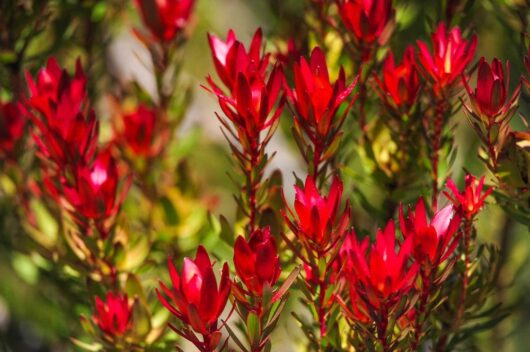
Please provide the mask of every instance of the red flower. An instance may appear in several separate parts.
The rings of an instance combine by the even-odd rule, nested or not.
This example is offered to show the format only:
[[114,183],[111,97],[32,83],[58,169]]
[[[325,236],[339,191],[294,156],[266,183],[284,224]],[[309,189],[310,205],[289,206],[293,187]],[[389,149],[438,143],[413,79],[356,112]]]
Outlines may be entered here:
[[[157,295],[162,304],[174,315],[184,323],[191,326],[195,332],[208,336],[218,331],[218,319],[227,302],[231,286],[228,266],[225,262],[223,267],[219,287],[217,284],[210,259],[204,247],[199,246],[195,261],[185,257],[181,275],[178,273],[172,261],[168,259],[168,265],[173,288],[167,288],[164,283],[160,282],[160,286],[165,296],[156,288]],[[217,346],[209,346],[212,351]],[[194,343],[201,343],[196,339]]]
[[484,205],[484,201],[493,190],[493,188],[489,188],[483,192],[484,180],[484,176],[477,180],[472,174],[467,174],[465,178],[465,188],[461,193],[451,178],[447,182],[447,186],[453,194],[453,197],[447,192],[443,192],[446,196],[454,205],[462,215],[468,220],[473,219],[475,215],[479,212]]
[[396,252],[396,238],[394,222],[391,219],[388,223],[384,231],[378,230],[375,242],[369,247],[367,237],[363,242],[354,241],[353,248],[350,253],[353,262],[358,294],[364,297],[370,305],[377,308],[383,306],[388,308],[397,302],[412,289],[414,281],[418,272],[418,265],[415,263],[409,266],[408,263],[413,251],[413,241],[412,237],[406,238],[399,248],[399,252]]
[[393,15],[392,0],[336,0],[340,17],[348,30],[352,31],[358,41],[370,44],[379,39],[380,41],[382,32],[390,21]]
[[241,236],[236,239],[234,250],[234,263],[237,274],[251,293],[257,296],[262,296],[263,288],[265,284],[272,288],[277,281],[281,271],[275,238],[271,236],[269,227],[262,229],[256,229],[251,235],[248,242]]
[[466,67],[472,60],[476,49],[477,41],[477,36],[473,35],[471,41],[467,41],[462,38],[461,32],[459,27],[455,27],[448,31],[446,27],[445,23],[441,22],[431,37],[432,43],[433,54],[430,53],[425,43],[418,40],[417,44],[420,50],[419,55],[419,60],[424,70],[431,78],[434,81],[436,94],[450,86],[460,74],[464,73]]
[[[272,72],[267,80],[259,78],[251,79],[240,72],[237,77],[237,80],[230,96],[227,96],[215,86],[215,84],[210,79],[210,84],[214,92],[218,97],[220,106],[224,113],[236,128],[236,132],[241,143],[245,146],[244,150],[253,150],[258,148],[258,144],[260,132],[269,128],[276,122],[282,112],[283,104],[283,99],[280,99],[280,104],[276,104],[280,95],[284,77],[282,72],[279,68],[275,68]],[[226,122],[220,118],[224,126],[228,126]]]
[[350,218],[350,208],[348,203],[342,213],[340,213],[340,205],[342,194],[342,183],[337,176],[333,181],[328,196],[321,196],[312,177],[308,176],[305,182],[304,190],[295,185],[296,194],[294,205],[296,216],[287,205],[288,217],[285,211],[281,211],[288,225],[293,232],[302,243],[306,249],[314,250],[319,256],[323,255],[335,246],[336,243],[345,236]]
[[154,143],[155,126],[157,119],[157,112],[142,105],[140,105],[137,110],[131,113],[123,115],[123,131],[119,138],[123,141],[125,145],[129,147],[135,156],[154,156],[158,151]]
[[10,102],[4,103],[0,102],[0,152],[2,155],[9,156],[11,155],[15,146],[23,136],[27,118],[27,112],[20,103]]
[[126,294],[114,294],[109,291],[106,298],[106,302],[97,297],[95,300],[95,311],[93,315],[93,321],[100,328],[102,332],[111,337],[117,337],[122,336],[131,328],[132,322],[132,307],[128,302],[128,298]]
[[28,71],[26,74],[27,83],[30,94],[28,101],[29,105],[44,115],[48,123],[54,122],[58,125],[60,121],[71,119],[81,111],[87,95],[86,87],[87,79],[84,73],[79,58],[76,62],[76,71],[74,77],[70,77],[66,70],[62,69],[58,64],[55,58],[51,56],[48,60],[46,67],[40,70],[34,82]]
[[[485,60],[483,56],[479,62],[476,88],[473,92],[465,77],[463,79],[464,84],[468,94],[475,113],[485,117],[486,121],[495,121],[496,117],[500,115],[505,115],[508,110],[512,107],[519,94],[521,85],[519,84],[514,91],[510,100],[507,101],[509,85],[509,62],[506,62],[506,75],[504,74],[502,62],[496,58],[492,62],[491,67]],[[468,108],[469,113],[474,112]]]
[[124,199],[130,185],[130,177],[121,189],[120,194],[117,194],[120,175],[115,161],[107,150],[99,154],[94,161],[91,167],[84,165],[78,165],[75,171],[75,180],[73,186],[64,185],[63,188],[65,197],[80,215],[90,219],[102,220],[114,216],[118,211],[120,206]]
[[226,42],[212,34],[208,34],[208,38],[214,64],[218,75],[228,89],[232,91],[237,82],[239,73],[243,73],[247,80],[252,81],[254,77],[263,77],[268,66],[270,54],[262,54],[262,45],[263,35],[261,29],[258,29],[253,36],[251,44],[247,53],[244,46],[236,37],[233,31],[229,29]]
[[287,87],[286,92],[289,99],[294,108],[297,117],[302,128],[313,141],[317,139],[325,139],[333,128],[338,129],[352,104],[353,100],[339,119],[335,117],[340,106],[348,97],[357,83],[357,79],[347,87],[345,85],[345,75],[342,67],[338,78],[334,84],[331,84],[323,51],[318,46],[312,51],[309,64],[303,57],[294,67],[294,76],[295,86],[292,90]]
[[402,233],[405,239],[412,238],[413,254],[415,259],[422,266],[427,260],[428,264],[436,267],[442,263],[452,254],[458,243],[458,236],[455,236],[461,222],[461,217],[455,213],[453,206],[446,206],[435,214],[429,223],[423,198],[421,198],[416,205],[415,211],[409,208],[408,216],[405,218],[402,205],[400,206],[399,215],[400,225]]
[[406,112],[413,106],[417,99],[420,86],[420,80],[415,65],[415,53],[413,47],[409,45],[404,53],[402,63],[396,66],[392,52],[389,53],[384,63],[383,70],[383,79],[379,80],[376,76],[376,80],[382,93],[381,94],[385,102],[395,109],[404,108]]
[[30,92],[29,105],[41,114],[41,116],[30,115],[37,129],[34,138],[44,158],[50,158],[57,163],[59,167],[63,167],[67,164],[75,165],[79,163],[88,162],[94,154],[97,142],[98,124],[93,111],[85,111],[86,94],[86,79],[79,60],[77,61],[75,77],[71,78],[66,71],[61,69],[54,58],[50,58],[46,67],[38,73],[36,83],[27,73],[27,81]]
[[165,42],[172,41],[175,37],[188,23],[195,1],[196,0],[135,0],[135,3],[139,10],[145,25],[156,39],[161,42]]

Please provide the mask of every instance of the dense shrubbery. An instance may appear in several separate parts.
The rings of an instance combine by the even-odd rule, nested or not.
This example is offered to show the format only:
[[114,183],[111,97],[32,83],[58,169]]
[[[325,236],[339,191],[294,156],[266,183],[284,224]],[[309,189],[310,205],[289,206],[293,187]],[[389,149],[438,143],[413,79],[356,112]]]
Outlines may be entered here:
[[[62,328],[50,328],[52,338],[86,350],[199,350],[274,351],[295,349],[320,351],[444,351],[476,347],[478,334],[497,327],[514,309],[503,303],[502,270],[509,257],[508,242],[514,227],[524,233],[530,225],[529,155],[530,133],[518,103],[530,76],[530,55],[519,49],[520,72],[510,72],[510,64],[503,59],[476,59],[481,26],[465,16],[484,10],[470,0],[442,1],[436,16],[419,16],[430,6],[391,0],[310,0],[281,4],[270,0],[271,15],[278,11],[277,31],[257,29],[248,45],[231,29],[224,38],[209,31],[207,38],[214,68],[200,85],[219,105],[208,119],[218,123],[229,147],[232,169],[217,160],[222,156],[212,147],[199,165],[197,132],[178,133],[192,101],[193,85],[182,69],[191,48],[186,44],[196,27],[195,0],[136,0],[128,12],[121,1],[8,1],[0,5],[1,127],[0,137],[2,217],[1,268],[9,268],[3,295],[19,320],[28,318],[12,301],[33,301],[38,294],[54,298],[35,314],[35,326],[46,326],[45,313]],[[152,90],[144,82],[117,80],[102,60],[116,18],[135,12],[143,23],[130,31],[146,52],[135,59],[155,79]],[[503,210],[500,248],[487,242],[476,225],[486,204]],[[487,2],[491,12],[500,9],[517,20],[503,22],[514,33],[525,32],[529,7]],[[302,167],[294,174],[295,188],[282,182],[292,165],[273,171],[272,162],[277,153],[299,154]],[[233,206],[215,196],[209,173],[227,174],[233,185]],[[293,327],[300,327],[290,343],[275,341],[276,332]],[[478,139],[471,147],[454,133],[458,126]],[[276,150],[275,133],[289,139],[291,150]],[[455,163],[460,145],[472,151],[460,164]],[[425,32],[411,32],[413,18],[427,24]],[[18,351],[12,331],[4,335],[7,347]],[[81,57],[71,64],[64,53]],[[117,63],[130,58],[118,55]]]

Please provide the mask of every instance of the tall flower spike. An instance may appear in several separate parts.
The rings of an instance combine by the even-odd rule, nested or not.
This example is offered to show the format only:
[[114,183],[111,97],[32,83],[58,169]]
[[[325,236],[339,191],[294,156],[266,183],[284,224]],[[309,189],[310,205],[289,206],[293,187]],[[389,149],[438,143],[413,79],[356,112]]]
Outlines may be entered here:
[[156,39],[161,42],[168,42],[174,40],[177,35],[185,28],[189,21],[195,2],[195,0],[167,0],[163,1],[155,0],[135,0],[135,3],[139,10],[143,21],[145,25]]
[[106,301],[104,301],[97,296],[95,300],[95,310],[92,318],[94,322],[105,335],[111,339],[122,336],[132,327],[132,307],[129,303],[128,298],[126,294],[115,294],[109,291],[106,297]]
[[[295,118],[295,127],[293,131],[295,138],[299,143],[299,147],[310,167],[312,176],[316,179],[326,161],[333,156],[330,149],[337,144],[341,134],[340,130],[348,112],[356,99],[349,100],[346,109],[338,116],[338,111],[343,102],[348,99],[357,83],[357,77],[349,86],[345,85],[345,74],[342,68],[336,81],[332,84],[330,80],[324,53],[318,46],[312,51],[309,64],[304,57],[294,65],[294,89],[286,87],[285,91],[292,108]],[[306,135],[310,142],[312,151],[311,156],[307,155],[309,146],[304,145],[302,133]]]
[[174,316],[203,337],[202,342],[188,329],[180,329],[172,325],[169,326],[198,347],[202,351],[211,351],[215,349],[220,341],[221,334],[219,330],[218,320],[228,300],[231,284],[228,265],[224,263],[219,286],[217,283],[209,256],[203,246],[199,246],[195,260],[185,258],[181,274],[177,271],[172,261],[168,259],[168,266],[173,288],[169,289],[164,283],[160,282],[161,291],[155,290],[160,301]]
[[40,70],[35,83],[29,74],[27,74],[27,82],[30,94],[27,104],[35,110],[37,114],[29,114],[36,128],[34,138],[40,150],[41,155],[46,159],[50,158],[56,163],[58,168],[63,168],[67,165],[88,164],[94,154],[97,143],[98,123],[93,111],[86,106],[86,78],[79,59],[76,65],[76,72],[74,77],[70,77],[68,73],[60,68],[54,58],[50,58],[45,69]]
[[413,46],[408,46],[404,53],[402,63],[396,66],[393,53],[389,51],[388,55],[383,64],[383,73],[382,80],[375,76],[379,89],[379,93],[383,101],[394,110],[408,112],[417,100],[420,86],[420,82],[417,70],[415,66],[416,59]]
[[243,282],[248,290],[254,295],[262,296],[264,284],[273,287],[278,280],[281,271],[279,258],[275,239],[271,235],[269,227],[263,229],[257,229],[251,234],[248,243],[241,235],[236,239],[234,250],[234,263],[236,271],[239,277]]
[[513,107],[519,95],[521,84],[518,84],[509,100],[508,98],[510,67],[508,60],[506,63],[506,75],[504,72],[502,62],[495,57],[490,66],[485,60],[483,56],[479,61],[476,87],[473,91],[464,75],[463,81],[471,103],[471,107],[465,106],[469,113],[474,114],[486,122],[495,123],[498,118],[502,120],[506,117],[507,112]]
[[454,83],[457,77],[464,73],[467,66],[473,58],[477,44],[477,36],[473,35],[472,39],[469,41],[464,40],[459,27],[454,27],[448,31],[445,23],[441,22],[431,37],[432,45],[432,55],[425,43],[418,40],[417,44],[419,48],[419,60],[425,72],[433,81],[436,94],[440,94]]
[[429,223],[427,216],[424,199],[420,198],[416,205],[415,210],[409,209],[407,217],[405,217],[402,204],[399,210],[399,218],[401,230],[405,239],[412,238],[413,255],[416,261],[424,268],[436,267],[444,262],[454,251],[458,243],[458,236],[455,236],[460,225],[461,221],[461,217],[456,213],[452,205],[448,205],[436,213]]
[[349,226],[350,214],[350,207],[348,203],[341,213],[340,208],[340,204],[342,196],[342,183],[338,177],[335,177],[327,196],[321,195],[318,190],[312,177],[308,175],[303,189],[295,186],[296,193],[294,207],[295,213],[286,205],[287,212],[282,211],[284,217],[289,227],[298,239],[306,249],[314,251],[319,256],[323,256],[332,249],[345,235]]
[[449,179],[447,182],[447,187],[451,190],[452,194],[451,196],[448,192],[443,192],[449,200],[453,203],[455,207],[462,215],[464,217],[469,220],[473,219],[483,207],[485,200],[492,192],[493,188],[484,189],[484,176],[479,179],[468,173],[465,178],[465,185],[464,190],[460,192],[453,180]]
[[393,15],[392,0],[336,0],[339,14],[346,28],[352,32],[357,40],[366,44],[371,44],[377,40],[382,41],[381,35],[391,20]]

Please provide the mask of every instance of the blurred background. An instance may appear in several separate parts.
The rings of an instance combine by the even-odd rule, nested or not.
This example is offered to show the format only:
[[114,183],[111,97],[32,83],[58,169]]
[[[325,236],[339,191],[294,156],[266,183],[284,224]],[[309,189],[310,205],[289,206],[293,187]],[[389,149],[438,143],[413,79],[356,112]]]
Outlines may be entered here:
[[[257,27],[262,27],[268,40],[267,47],[272,50],[284,38],[303,35],[305,0],[198,0],[185,50],[181,78],[192,89],[192,99],[175,139],[186,141],[178,146],[186,156],[186,167],[203,197],[209,197],[214,214],[223,214],[230,219],[234,217],[235,207],[232,196],[235,189],[225,171],[232,168],[227,147],[214,114],[218,107],[216,100],[201,87],[207,75],[214,72],[206,35],[208,31],[224,38],[230,27],[244,43],[248,43]],[[137,80],[146,91],[154,94],[155,84],[149,68],[142,63],[149,54],[132,33],[132,28],[142,26],[133,2],[117,0],[92,1],[86,0],[51,0],[50,13],[30,15],[31,1],[2,0],[0,19],[8,17],[6,3],[17,3],[18,11],[28,11],[28,28],[42,15],[53,17],[49,25],[38,29],[27,52],[32,53],[24,66],[34,73],[52,52],[65,67],[73,69],[75,59],[81,54],[84,64],[89,63],[90,89],[98,117],[103,120],[111,118],[112,102],[106,94],[117,86]],[[16,250],[27,241],[8,196],[0,199],[0,351],[75,351],[69,339],[80,332],[79,314],[83,312],[61,287],[45,263],[29,253]],[[530,235],[527,228],[511,220],[494,204],[489,204],[480,217],[478,225],[479,241],[495,242],[500,248],[502,267],[498,274],[495,298],[511,314],[492,330],[477,335],[475,346],[479,351],[528,352],[530,343]],[[527,51],[523,33],[527,31],[530,5],[524,0],[478,0],[458,15],[463,23],[478,34],[479,44],[476,57],[485,56],[489,61],[494,57],[510,61],[513,88],[524,71],[523,58]],[[438,20],[439,2],[450,1],[394,0],[399,28],[390,45],[395,52],[401,53],[407,44],[414,43],[416,39],[428,40],[428,24]],[[270,169],[282,169],[284,187],[289,198],[294,181],[293,172],[302,176],[304,167],[295,146],[289,138],[286,128],[282,128],[268,148],[278,152]],[[476,155],[478,142],[461,111],[456,118],[462,120],[455,132],[458,155],[452,170],[454,179],[462,179],[464,172],[463,165],[471,172],[481,174],[483,168]],[[297,326],[286,313],[273,344],[280,351],[294,351],[302,338]],[[177,237],[191,230],[201,232],[199,222],[204,221],[204,212],[198,211],[193,219],[172,229]],[[6,82],[8,65],[2,65],[2,98],[10,97],[7,88],[13,82]],[[529,95],[525,91],[520,98],[520,112],[527,117],[530,105]],[[183,251],[191,250],[197,242],[182,240]],[[101,139],[109,138],[109,128],[102,127]],[[8,53],[0,50],[0,60],[5,60]],[[523,125],[517,116],[513,124]],[[285,115],[282,124],[289,124]],[[300,38],[309,45],[310,39]],[[90,50],[84,50],[83,45],[89,46]]]

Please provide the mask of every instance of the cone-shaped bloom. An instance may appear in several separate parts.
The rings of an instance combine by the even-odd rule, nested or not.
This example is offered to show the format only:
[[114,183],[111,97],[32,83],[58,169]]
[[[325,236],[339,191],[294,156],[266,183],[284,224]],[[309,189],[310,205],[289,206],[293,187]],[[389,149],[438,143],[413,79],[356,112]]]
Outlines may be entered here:
[[479,62],[478,67],[478,73],[476,87],[473,93],[464,75],[463,81],[471,102],[473,110],[469,109],[468,110],[484,117],[488,121],[495,121],[496,116],[503,115],[512,107],[520,92],[520,83],[516,88],[508,101],[509,80],[510,70],[509,61],[506,62],[506,75],[504,72],[502,62],[496,58],[492,60],[491,67],[482,56]]
[[419,60],[424,70],[431,78],[434,83],[436,93],[440,93],[454,82],[457,77],[464,73],[467,66],[473,58],[476,49],[477,41],[477,37],[475,34],[470,41],[464,40],[459,27],[455,27],[448,31],[445,23],[441,22],[431,37],[432,43],[432,55],[425,43],[418,40],[417,44],[419,48]]
[[369,247],[367,237],[363,242],[353,241],[353,248],[350,253],[354,265],[354,269],[357,285],[356,284],[358,294],[363,297],[369,302],[371,306],[378,308],[384,305],[388,308],[399,301],[401,295],[405,295],[412,289],[414,281],[418,272],[418,267],[417,263],[409,264],[413,249],[413,241],[412,237],[406,238],[400,246],[399,251],[396,251],[396,238],[394,222],[390,220],[384,230],[378,230],[375,242]]
[[238,41],[233,31],[229,30],[225,41],[212,34],[208,34],[208,39],[214,63],[218,76],[229,90],[232,91],[238,80],[239,73],[243,73],[247,80],[252,81],[254,77],[264,77],[269,61],[270,54],[262,54],[262,45],[263,37],[262,30],[258,28],[253,37],[248,52],[242,43]]
[[348,203],[341,214],[340,208],[343,186],[339,178],[335,176],[328,195],[324,196],[320,194],[312,177],[308,175],[303,189],[295,185],[296,193],[294,207],[295,213],[287,206],[287,213],[283,211],[283,215],[291,230],[303,244],[305,248],[315,251],[319,256],[323,255],[335,246],[337,242],[343,238],[346,234],[350,218],[350,208]]
[[383,31],[392,18],[393,14],[392,4],[392,0],[336,0],[338,7],[339,14],[346,28],[352,32],[358,41],[370,44],[379,39]]
[[390,51],[384,62],[383,69],[383,75],[382,80],[376,77],[379,88],[384,101],[389,105],[395,109],[399,109],[403,107],[406,112],[413,106],[417,99],[420,86],[419,76],[415,64],[416,60],[413,46],[408,46],[404,53],[402,62],[398,65],[395,64],[393,53]]
[[76,212],[86,218],[100,220],[114,216],[118,211],[120,206],[124,199],[130,185],[130,177],[122,187],[118,195],[118,185],[120,177],[116,163],[109,151],[105,151],[98,154],[92,165],[93,166],[78,165],[75,171],[75,180],[73,186],[63,186],[64,194],[69,203],[73,206]]
[[248,242],[241,236],[236,239],[234,250],[234,263],[237,274],[251,293],[257,296],[262,296],[263,288],[265,284],[272,288],[277,281],[281,271],[275,238],[271,235],[269,227],[262,229],[256,229],[251,235]]
[[0,154],[7,156],[10,156],[15,146],[22,137],[24,132],[24,128],[27,120],[27,112],[20,103],[10,102],[4,103],[0,102]]
[[199,246],[195,260],[185,258],[182,271],[179,275],[172,261],[168,259],[168,266],[173,288],[169,289],[164,283],[160,282],[161,293],[157,288],[156,292],[161,303],[174,315],[184,323],[191,326],[195,332],[205,335],[209,335],[217,331],[218,319],[226,304],[230,293],[231,284],[228,265],[224,264],[219,285],[217,284],[210,259],[204,247]]
[[135,3],[139,10],[144,24],[151,32],[156,39],[161,42],[166,42],[174,40],[176,36],[187,24],[192,12],[196,0],[135,0]]
[[448,205],[436,213],[430,222],[428,218],[423,197],[416,204],[415,210],[409,209],[408,216],[404,216],[403,206],[400,206],[399,215],[399,219],[402,233],[405,239],[412,239],[413,254],[415,259],[420,265],[428,264],[425,268],[435,267],[443,263],[454,251],[458,243],[458,236],[455,236],[460,225],[461,221],[460,215],[456,213],[452,205]]
[[260,132],[267,129],[276,122],[280,115],[283,107],[283,99],[280,99],[280,104],[276,104],[281,93],[281,88],[284,80],[282,71],[276,67],[271,73],[268,80],[259,78],[251,79],[241,72],[237,75],[237,80],[230,97],[214,87],[214,91],[219,99],[219,105],[228,119],[232,122],[235,127],[242,144],[257,144]]
[[467,219],[473,219],[475,215],[479,212],[484,205],[485,199],[492,193],[493,188],[484,189],[484,176],[479,179],[468,173],[465,178],[465,187],[462,193],[460,192],[453,180],[449,179],[447,182],[447,187],[452,191],[452,196],[447,192],[443,192],[446,196],[454,205],[461,214]]
[[[317,138],[324,139],[332,129],[333,126],[338,127],[342,122],[343,118],[347,112],[341,117],[336,117],[337,111],[342,103],[349,97],[356,84],[357,80],[347,86],[345,84],[345,75],[343,69],[341,68],[338,79],[332,84],[329,77],[327,65],[324,53],[318,46],[312,51],[309,64],[303,56],[299,62],[294,65],[294,89],[286,88],[286,94],[295,111],[299,123],[304,130],[312,140]],[[354,103],[351,100],[349,107]]]
[[131,113],[123,115],[123,131],[119,137],[120,140],[127,146],[128,146],[135,156],[151,156],[157,153],[157,149],[154,145],[154,132],[157,115],[155,110],[140,105],[137,109]]
[[27,80],[30,96],[26,103],[41,115],[30,114],[36,128],[34,138],[43,156],[56,162],[59,167],[69,164],[87,163],[92,157],[95,151],[97,140],[98,124],[93,111],[86,111],[86,77],[83,71],[79,60],[77,61],[75,77],[70,77],[66,71],[60,68],[54,58],[50,58],[46,67],[39,72],[35,82],[28,73]]
[[106,297],[106,301],[104,301],[98,297],[95,298],[95,310],[92,318],[94,322],[100,329],[103,333],[111,337],[117,337],[122,336],[131,328],[132,322],[132,306],[128,303],[128,298],[126,294],[115,294],[109,291]]

